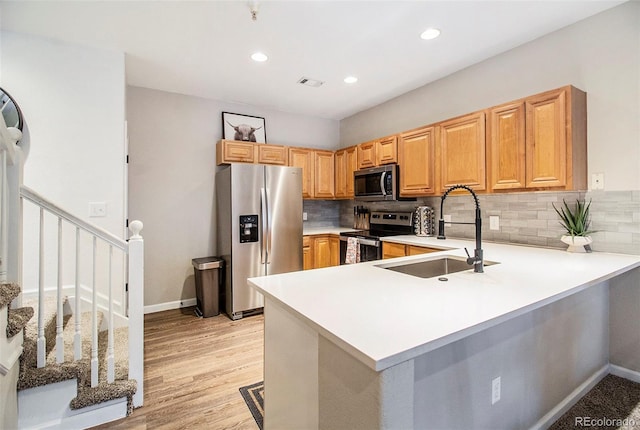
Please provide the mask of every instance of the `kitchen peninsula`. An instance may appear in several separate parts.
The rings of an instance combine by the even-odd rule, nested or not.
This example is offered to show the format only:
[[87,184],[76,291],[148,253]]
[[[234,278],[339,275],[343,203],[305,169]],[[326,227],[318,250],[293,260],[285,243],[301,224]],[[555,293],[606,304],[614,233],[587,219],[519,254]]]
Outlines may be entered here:
[[[393,242],[450,249],[436,253],[250,279],[249,283],[265,294],[265,428],[529,428],[551,423],[570,400],[583,394],[612,369],[637,377],[640,371],[640,316],[636,313],[640,299],[640,256],[601,253],[577,254],[557,250],[490,243],[485,245],[485,259],[499,263],[485,268],[481,275],[470,270],[446,275],[447,281],[420,278],[379,267],[394,262],[427,260],[446,255],[465,257],[464,247],[473,247],[472,241],[398,236],[384,239]],[[492,381],[501,377],[501,400],[492,404]]]

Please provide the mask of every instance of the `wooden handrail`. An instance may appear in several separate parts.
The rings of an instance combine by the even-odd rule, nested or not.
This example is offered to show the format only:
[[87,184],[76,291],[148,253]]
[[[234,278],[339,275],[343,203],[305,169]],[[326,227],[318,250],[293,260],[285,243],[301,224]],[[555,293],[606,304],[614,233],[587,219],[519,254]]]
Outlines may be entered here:
[[128,243],[124,240],[101,228],[93,225],[81,219],[56,205],[23,184],[20,188],[20,195],[24,198],[32,202],[38,206],[82,229],[83,230],[123,251],[128,252]]

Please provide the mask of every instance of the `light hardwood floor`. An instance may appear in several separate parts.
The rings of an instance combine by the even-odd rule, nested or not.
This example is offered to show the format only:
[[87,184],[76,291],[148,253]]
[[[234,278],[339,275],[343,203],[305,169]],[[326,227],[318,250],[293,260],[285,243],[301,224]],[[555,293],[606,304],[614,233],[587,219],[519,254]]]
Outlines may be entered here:
[[145,379],[144,406],[135,410],[129,417],[99,426],[93,429],[247,429],[254,430],[258,428],[240,393],[238,388],[263,380],[263,315],[253,316],[232,322],[226,315],[200,319],[194,316],[192,307],[149,314],[145,316],[145,343],[144,347]]

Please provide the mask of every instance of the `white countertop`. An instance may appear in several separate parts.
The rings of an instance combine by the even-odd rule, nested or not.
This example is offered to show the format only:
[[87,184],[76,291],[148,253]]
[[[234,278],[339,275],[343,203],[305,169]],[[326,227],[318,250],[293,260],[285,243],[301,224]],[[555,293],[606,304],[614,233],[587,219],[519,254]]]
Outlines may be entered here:
[[331,234],[338,235],[343,232],[354,231],[354,228],[336,227],[315,227],[307,228],[303,226],[303,235],[307,236],[308,235],[314,235]]
[[462,247],[467,247],[473,253],[474,241],[406,236],[392,236],[383,240],[432,247],[447,247],[451,249],[435,253],[249,279],[249,283],[265,295],[279,303],[303,321],[371,368],[379,371],[415,357],[533,310],[640,266],[640,256],[603,253],[576,254],[560,250],[491,243],[483,244],[484,259],[501,263],[485,267],[485,273],[480,274],[467,271],[446,275],[449,281],[443,282],[434,278],[424,279],[381,268],[376,266],[393,262],[430,259],[443,255],[466,256]]

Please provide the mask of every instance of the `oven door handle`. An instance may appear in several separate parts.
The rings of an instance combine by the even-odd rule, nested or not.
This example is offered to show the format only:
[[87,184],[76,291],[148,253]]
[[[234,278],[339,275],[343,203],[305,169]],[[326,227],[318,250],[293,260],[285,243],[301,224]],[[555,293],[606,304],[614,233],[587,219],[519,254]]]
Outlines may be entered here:
[[[359,244],[367,246],[373,246],[377,247],[381,245],[379,240],[372,239],[358,238],[357,237]],[[345,241],[345,243],[348,239],[348,238],[344,236],[340,236],[340,241]]]

